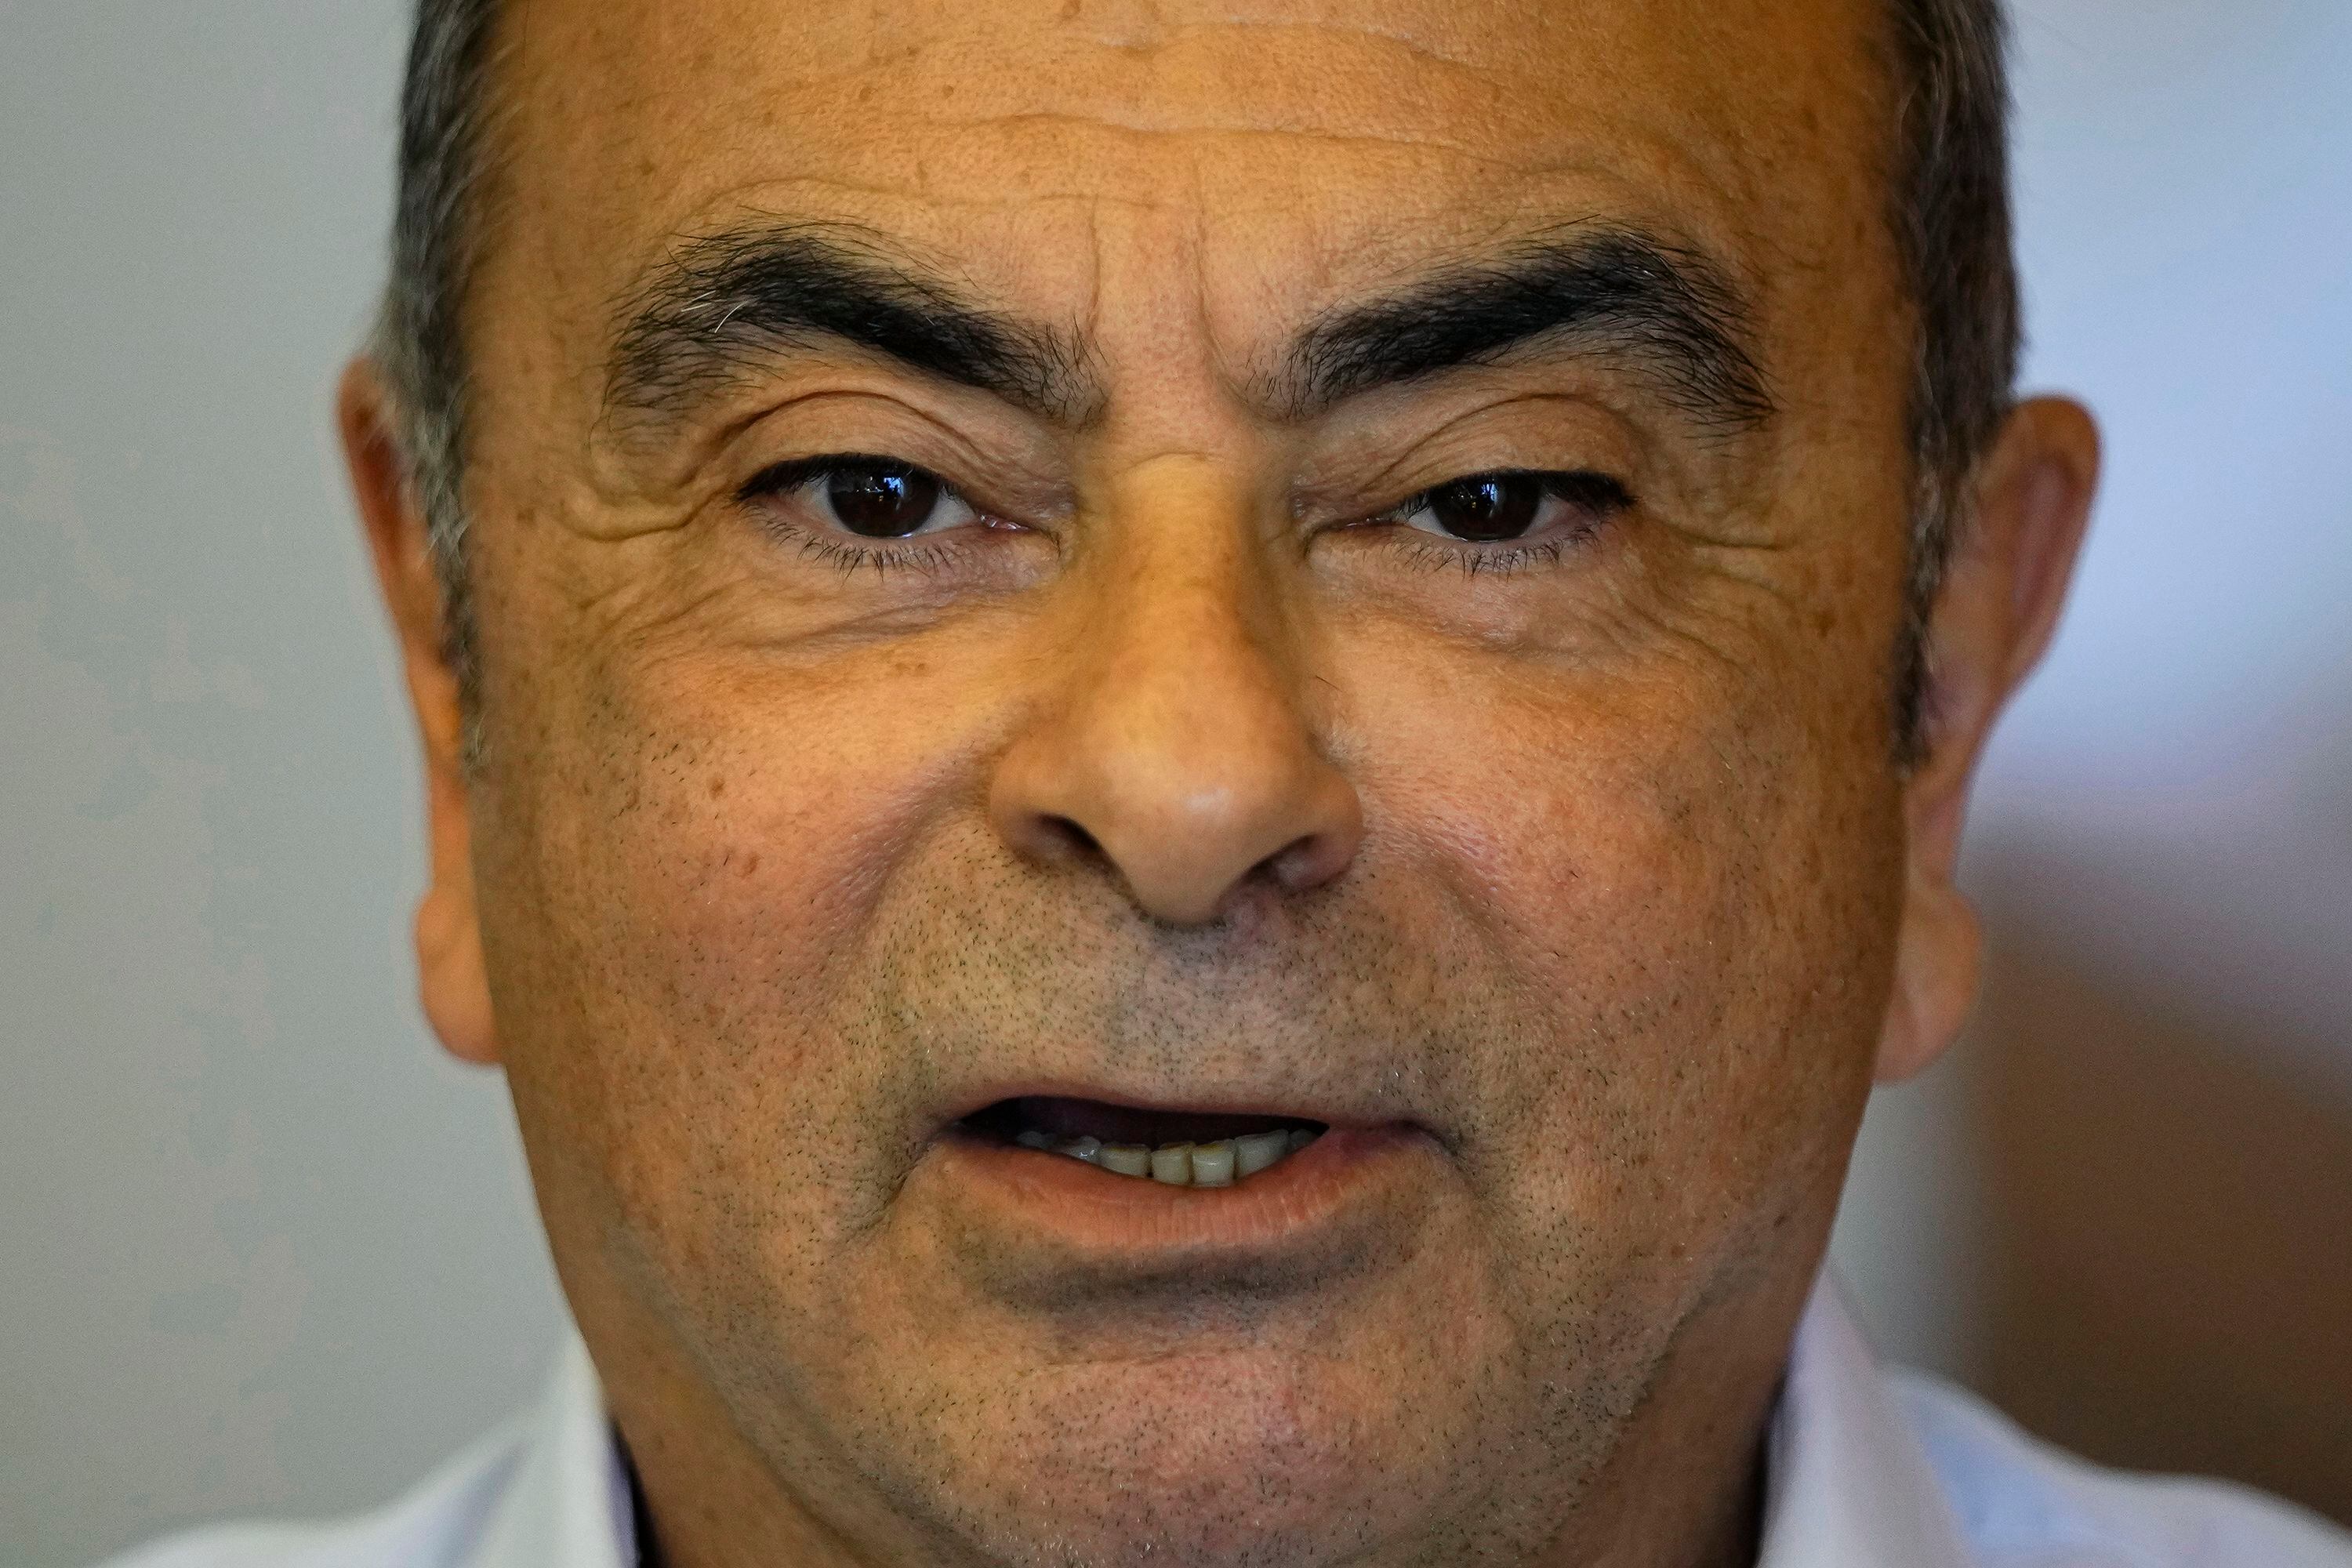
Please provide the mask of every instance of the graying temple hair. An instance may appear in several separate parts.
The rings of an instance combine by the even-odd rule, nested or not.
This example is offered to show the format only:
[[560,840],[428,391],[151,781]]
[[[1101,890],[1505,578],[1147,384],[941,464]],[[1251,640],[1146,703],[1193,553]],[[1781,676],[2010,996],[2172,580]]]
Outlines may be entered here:
[[[1971,477],[2010,409],[2021,336],[2009,197],[2006,35],[2000,0],[1891,0],[1900,103],[1890,220],[1917,320],[1909,420],[1916,487],[1906,616],[1894,678],[1895,728],[1903,760],[1916,763],[1928,743],[1927,622],[1965,511]],[[467,381],[462,327],[464,296],[491,213],[478,198],[488,173],[499,0],[419,0],[403,98],[391,274],[373,350],[396,401],[405,475],[428,522],[431,549],[444,585],[444,647],[471,709],[475,670],[463,494]]]

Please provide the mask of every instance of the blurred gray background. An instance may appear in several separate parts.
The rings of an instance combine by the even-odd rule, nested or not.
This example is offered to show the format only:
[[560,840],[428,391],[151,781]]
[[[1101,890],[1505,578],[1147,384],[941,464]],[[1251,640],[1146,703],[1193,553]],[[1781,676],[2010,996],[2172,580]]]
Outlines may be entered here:
[[[425,1036],[413,1002],[405,924],[423,862],[413,743],[329,440],[328,390],[379,280],[404,7],[391,0],[0,0],[0,1563],[68,1568],[159,1530],[227,1512],[320,1513],[383,1499],[527,1395],[558,1332],[559,1310],[497,1079],[451,1066]],[[1974,823],[1968,874],[1989,910],[1994,953],[1984,1012],[1960,1053],[1874,1108],[1836,1252],[1883,1345],[1987,1391],[2037,1429],[2111,1461],[2236,1474],[2352,1521],[2352,7],[2338,0],[2031,0],[2020,9],[2020,197],[2034,345],[2030,381],[2087,395],[2109,429],[2111,472],[2075,604],[2050,664],[2000,736]]]

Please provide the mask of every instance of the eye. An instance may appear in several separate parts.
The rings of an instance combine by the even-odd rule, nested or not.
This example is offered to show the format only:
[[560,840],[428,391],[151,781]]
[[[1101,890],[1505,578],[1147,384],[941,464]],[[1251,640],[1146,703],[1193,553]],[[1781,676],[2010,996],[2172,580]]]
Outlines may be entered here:
[[896,458],[858,455],[838,455],[793,461],[770,468],[743,488],[743,499],[767,498],[789,506],[820,524],[856,538],[891,540],[961,526],[977,521],[977,511],[936,475]]
[[1631,495],[1618,480],[1593,471],[1547,472],[1496,471],[1452,480],[1414,496],[1390,516],[1415,529],[1467,542],[1492,543],[1521,540],[1533,532],[1581,533],[1633,504]]

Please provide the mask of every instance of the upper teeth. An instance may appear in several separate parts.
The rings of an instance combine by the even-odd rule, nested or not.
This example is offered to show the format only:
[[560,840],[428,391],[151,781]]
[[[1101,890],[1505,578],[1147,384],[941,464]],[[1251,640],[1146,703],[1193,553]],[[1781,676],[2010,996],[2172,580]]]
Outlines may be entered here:
[[1035,1129],[1021,1131],[1013,1141],[1023,1147],[1062,1154],[1125,1176],[1146,1177],[1171,1186],[1225,1186],[1266,1169],[1312,1142],[1318,1133],[1304,1128],[1276,1129],[1205,1143],[1171,1143],[1154,1149],[1139,1144],[1105,1143],[1091,1135],[1065,1140]]

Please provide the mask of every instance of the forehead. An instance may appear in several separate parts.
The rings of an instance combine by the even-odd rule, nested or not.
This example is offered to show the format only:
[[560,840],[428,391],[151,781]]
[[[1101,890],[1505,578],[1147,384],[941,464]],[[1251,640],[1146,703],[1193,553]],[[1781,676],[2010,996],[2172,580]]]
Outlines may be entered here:
[[754,213],[866,223],[970,273],[990,293],[1067,304],[1072,290],[1101,292],[1109,236],[1154,258],[1181,252],[1203,295],[1310,294],[1441,251],[1586,216],[1628,216],[1704,248],[1759,282],[1869,244],[1883,205],[1888,93],[1877,47],[1875,0],[515,0],[504,41],[506,197],[537,278],[607,300],[674,236]]

